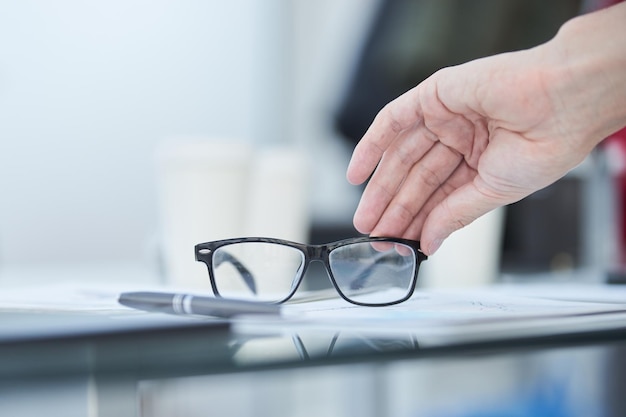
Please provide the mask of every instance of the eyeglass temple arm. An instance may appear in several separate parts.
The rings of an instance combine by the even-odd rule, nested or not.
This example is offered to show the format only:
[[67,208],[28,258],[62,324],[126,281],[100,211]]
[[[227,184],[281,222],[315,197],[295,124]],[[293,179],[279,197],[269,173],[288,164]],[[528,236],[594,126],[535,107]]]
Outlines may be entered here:
[[257,294],[256,283],[253,274],[234,256],[227,252],[221,251],[218,257],[215,262],[215,268],[219,267],[222,263],[227,262],[234,266],[237,270],[246,284],[253,294]]

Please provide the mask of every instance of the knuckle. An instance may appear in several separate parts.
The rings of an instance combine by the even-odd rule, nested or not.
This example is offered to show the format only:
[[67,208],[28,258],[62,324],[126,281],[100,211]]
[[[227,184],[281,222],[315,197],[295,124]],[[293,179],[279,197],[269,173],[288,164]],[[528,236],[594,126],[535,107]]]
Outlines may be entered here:
[[440,187],[442,183],[442,181],[439,177],[436,172],[429,168],[425,166],[420,166],[417,170],[417,174],[422,182],[429,188],[434,189]]

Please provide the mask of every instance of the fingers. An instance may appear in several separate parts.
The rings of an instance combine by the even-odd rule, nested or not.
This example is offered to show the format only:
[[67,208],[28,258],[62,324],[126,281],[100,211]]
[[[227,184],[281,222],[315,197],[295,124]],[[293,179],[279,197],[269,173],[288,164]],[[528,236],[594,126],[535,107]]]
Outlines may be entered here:
[[458,188],[471,181],[477,175],[476,171],[465,164],[461,164],[452,174],[444,184],[436,190],[424,205],[418,214],[414,218],[411,224],[406,228],[402,237],[407,239],[420,240],[424,223],[429,213],[446,198]]
[[412,239],[419,238],[425,251],[433,253],[449,234],[500,204],[492,201],[478,206],[464,203],[465,199],[477,198],[475,194],[481,194],[474,184],[478,163],[488,143],[489,133],[486,122],[481,115],[467,111],[461,113],[452,111],[441,99],[435,76],[406,93],[383,108],[355,149],[347,171],[348,182],[359,185],[371,176],[354,216],[354,226],[359,232],[379,236],[401,236]]
[[[354,152],[348,172],[349,180],[361,180],[360,175],[369,175],[374,166],[378,165],[364,192],[353,219],[354,226],[359,232],[387,236],[403,236],[423,206],[456,169],[463,160],[474,167],[487,142],[487,130],[484,124],[473,122],[464,115],[452,113],[440,100],[434,83],[423,83],[407,95],[402,96],[381,112]],[[405,105],[414,107],[413,118],[405,117],[404,130],[380,132],[380,129],[401,125],[390,123],[389,114]],[[417,112],[424,117],[416,122]],[[359,164],[367,167],[359,171]],[[363,160],[366,154],[372,160]],[[406,126],[412,119],[414,124]],[[407,102],[407,96],[413,101]]]
[[368,130],[355,148],[347,172],[347,180],[354,185],[361,184],[370,176],[378,164],[383,154],[400,133],[422,121],[420,112],[417,106],[418,86],[389,103],[378,113]]
[[428,255],[432,255],[449,235],[474,221],[479,217],[498,207],[507,203],[502,199],[485,191],[479,176],[473,181],[467,183],[453,192],[430,211],[423,225],[420,238],[422,251]]
[[380,236],[402,236],[411,224],[418,213],[422,210],[424,205],[439,188],[445,183],[462,161],[462,156],[452,149],[447,147],[438,141],[419,162],[413,165],[401,187],[382,212],[376,213],[378,218],[371,233]]
[[364,192],[354,217],[355,228],[362,233],[370,233],[389,204],[401,188],[419,160],[436,144],[436,137],[422,125],[418,125],[416,129],[405,130],[397,137],[384,154],[376,170]]

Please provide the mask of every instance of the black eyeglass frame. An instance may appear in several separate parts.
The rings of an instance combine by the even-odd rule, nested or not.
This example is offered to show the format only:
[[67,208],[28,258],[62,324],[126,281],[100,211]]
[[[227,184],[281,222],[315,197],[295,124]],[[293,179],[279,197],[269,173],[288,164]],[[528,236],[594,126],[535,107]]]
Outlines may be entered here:
[[[282,245],[298,249],[304,256],[304,264],[299,276],[294,277],[295,282],[288,296],[272,304],[281,304],[292,298],[301,284],[307,269],[311,262],[318,261],[323,263],[330,280],[337,293],[346,301],[356,305],[367,306],[385,306],[397,304],[405,301],[413,295],[417,282],[417,277],[420,265],[428,258],[420,249],[420,242],[408,239],[385,237],[358,237],[341,240],[326,244],[316,245],[309,245],[281,239],[261,237],[246,237],[242,238],[235,238],[206,242],[195,245],[195,261],[203,262],[207,267],[212,289],[216,297],[221,297],[217,287],[213,269],[213,255],[219,247],[242,243],[266,243]],[[343,246],[361,243],[374,243],[376,242],[385,242],[401,244],[409,247],[414,251],[416,263],[413,277],[406,296],[399,300],[383,303],[365,303],[352,300],[344,295],[336,281],[330,266],[329,256],[332,251]]]

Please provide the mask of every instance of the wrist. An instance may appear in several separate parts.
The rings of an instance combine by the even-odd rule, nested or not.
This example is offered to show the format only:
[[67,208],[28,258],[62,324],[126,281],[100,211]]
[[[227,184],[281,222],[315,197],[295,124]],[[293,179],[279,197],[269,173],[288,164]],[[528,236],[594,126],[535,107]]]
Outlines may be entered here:
[[574,18],[563,25],[556,36],[544,46],[551,59],[549,80],[554,83],[551,90],[557,103],[563,107],[560,111],[569,116],[564,127],[579,144],[590,150],[605,138],[626,125],[626,2],[608,9]]

